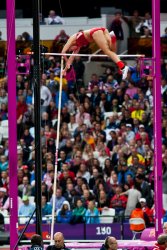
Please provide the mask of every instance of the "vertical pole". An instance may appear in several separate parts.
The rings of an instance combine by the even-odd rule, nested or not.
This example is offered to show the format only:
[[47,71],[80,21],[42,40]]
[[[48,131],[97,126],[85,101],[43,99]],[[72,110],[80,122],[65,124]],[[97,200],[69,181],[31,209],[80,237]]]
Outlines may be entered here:
[[33,73],[34,95],[34,101],[35,129],[35,190],[36,212],[36,233],[40,235],[41,235],[42,231],[41,229],[42,219],[41,199],[42,195],[41,187],[42,175],[42,170],[41,149],[41,142],[40,138],[41,122],[41,116],[40,107],[41,103],[40,92],[40,48],[39,21],[39,0],[33,0],[33,42],[34,60]]
[[55,243],[54,242],[53,237],[54,239],[54,235],[55,215],[55,202],[56,198],[57,180],[57,173],[58,159],[58,155],[60,131],[60,126],[61,114],[62,96],[62,81],[63,77],[62,73],[63,69],[63,57],[61,57],[61,66],[60,77],[59,92],[58,109],[58,114],[57,131],[56,145],[55,160],[55,168],[54,177],[53,194],[53,200],[52,215],[51,232],[51,244]]
[[17,180],[17,142],[16,107],[16,65],[15,30],[15,0],[7,0],[7,9],[6,7],[7,13],[7,60],[8,82],[8,110],[9,132],[9,171],[10,185],[9,189],[10,205],[10,248],[13,250],[18,238],[17,230],[18,228],[18,214],[17,195],[18,197],[17,188],[18,185]]
[[153,80],[153,85],[154,107],[154,174],[155,180],[154,184],[155,198],[155,228],[156,236],[162,232],[162,207],[163,209],[162,202],[162,135],[161,128],[162,124],[161,95],[161,79],[160,60],[161,56],[160,51],[161,51],[160,46],[160,0],[152,0],[152,23],[153,31],[152,29],[153,37],[153,43],[152,52],[154,60],[155,60],[153,69],[153,73],[155,76]]

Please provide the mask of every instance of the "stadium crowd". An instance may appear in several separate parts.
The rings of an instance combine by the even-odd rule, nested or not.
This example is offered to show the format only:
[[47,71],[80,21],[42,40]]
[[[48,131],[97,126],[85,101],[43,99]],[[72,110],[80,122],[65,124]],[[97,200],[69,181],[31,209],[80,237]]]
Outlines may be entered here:
[[[61,109],[61,120],[56,197],[55,212],[59,223],[99,223],[99,215],[105,210],[111,208],[115,209],[115,221],[119,221],[120,216],[129,217],[134,209],[139,208],[148,216],[150,224],[154,222],[154,174],[153,155],[154,151],[153,130],[153,82],[151,78],[141,77],[139,60],[135,61],[134,66],[130,67],[127,79],[123,80],[114,66],[105,66],[103,74],[99,75],[95,67],[89,82],[84,82],[85,65],[79,56],[74,59],[74,64],[63,79],[63,85]],[[51,215],[53,202],[53,190],[56,142],[57,136],[57,123],[60,75],[60,65],[59,58],[47,55],[42,62],[43,72],[41,76],[41,133],[42,155],[42,216]],[[18,159],[18,185],[19,215],[30,216],[34,209],[33,201],[35,185],[35,175],[34,171],[35,163],[34,140],[34,108],[33,83],[30,75],[19,73],[17,77],[17,133],[18,145],[17,149]],[[167,65],[163,59],[161,65],[161,88],[162,100],[161,104],[162,114],[162,144],[163,176],[163,207],[162,216],[166,220],[165,213],[167,209],[167,128]],[[2,213],[9,213],[9,193],[8,139],[2,136],[0,144],[0,209]],[[2,78],[0,84],[0,114],[1,126],[8,118],[8,109],[7,78]]]

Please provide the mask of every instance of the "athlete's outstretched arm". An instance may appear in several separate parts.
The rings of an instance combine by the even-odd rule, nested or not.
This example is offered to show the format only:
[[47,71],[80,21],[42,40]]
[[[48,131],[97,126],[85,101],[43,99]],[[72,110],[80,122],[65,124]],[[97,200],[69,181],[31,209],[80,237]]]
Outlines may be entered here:
[[[81,47],[76,47],[76,35],[73,35],[73,36],[69,38],[69,39],[63,48],[62,53],[66,53],[70,48],[74,51],[73,52],[69,58],[66,57],[68,56],[63,56],[66,62],[66,65],[63,71],[63,75],[66,75],[67,70],[69,69],[74,60],[75,56],[73,56],[73,54],[77,54],[79,52],[80,48]],[[72,48],[74,45],[74,49]]]
[[73,52],[69,58],[67,58],[66,65],[63,71],[63,75],[65,76],[68,69],[70,69],[71,66],[75,58],[76,57],[72,54],[77,54],[79,52],[80,48],[77,48],[77,49],[73,51]]
[[[67,42],[64,46],[61,53],[63,53],[63,54],[67,52],[68,51],[70,47],[74,45],[76,39],[74,35],[70,37]],[[63,56],[66,62],[68,61],[68,60],[67,56]]]

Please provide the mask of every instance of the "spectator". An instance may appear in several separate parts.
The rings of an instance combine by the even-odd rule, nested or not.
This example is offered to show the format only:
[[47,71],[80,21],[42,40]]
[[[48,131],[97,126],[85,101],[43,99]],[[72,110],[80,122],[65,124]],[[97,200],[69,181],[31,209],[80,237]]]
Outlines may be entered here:
[[23,184],[23,180],[24,174],[23,169],[18,169],[17,175],[18,185],[19,186],[21,184]]
[[165,234],[161,234],[158,236],[157,243],[155,243],[155,246],[153,250],[159,250],[157,249],[161,250],[165,250],[167,247],[167,235]]
[[73,209],[72,213],[72,217],[70,222],[71,224],[82,223],[84,222],[85,218],[86,209],[84,208],[83,203],[81,199],[78,199],[76,203],[76,207]]
[[130,167],[130,171],[134,174],[136,174],[136,173],[138,169],[138,168],[142,168],[144,173],[145,169],[145,166],[139,163],[139,157],[137,155],[133,155],[135,156],[132,156],[132,165],[128,166]]
[[34,141],[34,139],[31,134],[28,128],[27,127],[24,131],[23,137],[22,138],[24,141],[26,147],[27,147],[31,146],[33,141]]
[[[60,187],[58,187],[56,191],[55,207],[55,211],[57,211],[61,208],[63,203],[65,200],[65,199],[62,195],[62,188]],[[53,207],[53,195],[50,201],[50,202]]]
[[140,202],[142,209],[143,212],[148,216],[150,223],[153,222],[153,210],[148,207],[146,201],[146,199],[144,198],[140,198],[139,202]]
[[128,168],[127,164],[122,164],[121,167],[121,169],[118,174],[118,180],[119,184],[125,185],[123,184],[127,183],[127,176],[130,175],[133,177],[134,175],[132,171]]
[[68,128],[70,133],[72,137],[74,136],[74,132],[78,126],[78,124],[77,124],[75,119],[75,115],[73,114],[74,113],[70,114],[70,122],[68,124]]
[[0,175],[1,176],[0,181],[0,187],[3,187],[7,189],[8,191],[8,183],[9,185],[8,180],[8,176],[9,178],[8,173],[7,171],[2,171]]
[[[62,97],[61,107],[62,109],[67,107],[68,99],[67,94],[63,89],[62,91],[62,95],[61,99]],[[57,91],[55,98],[56,107],[58,110],[59,106],[58,107],[59,104],[59,91]]]
[[111,170],[110,177],[111,178],[108,178],[107,182],[106,182],[112,194],[113,192],[115,195],[116,189],[119,185],[118,177],[117,173],[113,170],[112,172]]
[[91,79],[88,83],[88,91],[91,93],[93,90],[94,86],[99,86],[99,82],[98,75],[95,73],[94,72],[91,76]]
[[134,96],[137,92],[137,88],[135,87],[133,82],[131,80],[128,84],[128,87],[125,92],[132,100]]
[[8,169],[8,161],[6,156],[5,155],[1,155],[0,158],[0,172],[5,171]]
[[[141,67],[140,65],[137,61],[137,65],[136,63],[135,67],[131,67],[130,69],[131,73],[131,80],[136,84],[140,84],[141,78],[141,73],[140,75]],[[137,96],[138,99],[138,94],[136,94],[135,97]]]
[[62,206],[58,212],[57,217],[57,222],[60,223],[69,223],[71,219],[72,213],[70,209],[70,205],[68,201],[64,201],[62,205]]
[[60,150],[65,152],[67,156],[68,159],[72,158],[71,157],[73,146],[73,144],[71,140],[69,139],[67,139],[64,146],[61,147]]
[[90,201],[89,201],[88,205],[88,209],[87,209],[85,214],[86,224],[96,224],[100,222],[99,217],[99,212],[96,206],[95,207],[95,202],[96,201],[92,200]]
[[[64,76],[62,79],[62,90],[64,91],[64,95],[68,93],[65,92],[68,90],[68,81],[67,83],[68,78],[67,80]],[[55,79],[54,77],[55,80],[58,84],[59,87],[60,83],[60,79],[61,81],[60,76],[60,68],[59,70],[55,72]]]
[[163,233],[167,235],[167,222],[164,222],[163,225]]
[[61,16],[56,15],[56,14],[55,10],[50,10],[49,13],[48,19],[48,23],[49,25],[58,24],[64,24],[64,22],[63,18],[59,17]]
[[107,236],[107,237],[104,242],[104,243],[100,249],[101,250],[117,250],[118,249],[118,245],[117,241],[115,237]]
[[8,120],[8,114],[7,105],[4,103],[1,104],[0,113],[0,119],[1,121],[6,120]]
[[4,214],[1,210],[0,215],[0,232],[6,231],[5,230],[4,218]]
[[83,195],[81,197],[84,207],[87,208],[90,201],[94,200],[94,196],[90,190],[88,189],[84,189],[83,191]]
[[47,250],[71,250],[65,246],[64,241],[64,237],[62,233],[60,232],[58,232],[54,234],[54,240],[55,244],[53,245],[48,246],[46,249]]
[[100,166],[102,169],[103,171],[104,169],[104,165],[106,158],[107,160],[109,156],[107,152],[105,151],[108,151],[104,148],[102,149],[100,149],[98,155],[98,161],[99,159]]
[[31,245],[30,250],[43,250],[44,249],[43,246],[43,240],[41,236],[37,234],[34,234],[31,238]]
[[40,88],[41,94],[41,104],[42,112],[47,111],[49,107],[49,105],[52,99],[52,96],[50,91],[49,88],[48,88],[45,86],[41,84],[41,90]]
[[100,102],[101,99],[100,94],[99,86],[98,85],[94,85],[92,90],[91,93],[90,100],[92,104],[92,105],[95,109],[96,106],[99,106]]
[[141,190],[142,197],[146,199],[147,204],[149,208],[151,208],[153,204],[153,198],[151,192],[150,186],[148,182],[144,180],[146,179],[145,178],[144,174],[139,174],[134,177],[136,177],[136,181],[139,185]]
[[140,36],[140,38],[152,38],[152,35],[150,30],[148,29],[150,28],[144,27],[143,30],[143,35]]
[[124,39],[124,34],[122,26],[122,22],[121,17],[122,19],[122,13],[120,11],[116,11],[118,12],[115,12],[115,15],[113,20],[110,26],[110,30],[109,28],[110,31],[114,31],[117,41],[117,49],[118,47],[117,52],[118,54],[123,51],[120,51],[120,41],[123,41]]
[[70,37],[66,34],[65,30],[60,30],[60,33],[55,37],[55,41],[60,44],[61,43],[65,44],[69,38]]
[[51,92],[52,96],[55,96],[56,92],[58,89],[58,83],[59,82],[55,81],[55,75],[54,71],[50,71],[49,79],[47,81],[47,86]]
[[134,10],[132,15],[130,19],[129,18],[130,33],[130,37],[134,38],[138,38],[140,35],[140,34],[136,32],[136,28],[139,24],[140,22],[141,24],[142,19],[139,15],[139,11],[138,10]]
[[45,128],[44,127],[47,125],[48,125],[50,129],[52,127],[52,123],[50,119],[49,118],[49,114],[46,112],[42,112],[42,118],[41,123],[41,127]]
[[69,177],[73,182],[75,177],[75,176],[74,172],[69,170],[67,164],[63,164],[64,168],[65,167],[62,171],[62,172],[59,177],[59,181],[62,188],[63,188],[63,192],[64,192],[66,188],[67,180]]
[[82,87],[84,83],[83,82],[83,75],[85,70],[85,66],[83,62],[81,57],[80,56],[76,56],[78,57],[75,57],[73,65],[74,69],[76,73],[76,82],[78,86],[78,83],[80,87]]
[[31,174],[27,165],[23,165],[21,168],[23,171],[24,176],[27,176],[29,181],[30,181],[31,175]]
[[127,203],[125,211],[125,216],[130,216],[132,210],[135,209],[136,205],[139,201],[139,200],[141,197],[141,192],[139,191],[137,186],[136,183],[135,183],[133,188],[129,189],[126,191],[120,194],[121,195],[127,195],[128,197]]
[[124,134],[126,142],[128,143],[134,139],[135,138],[135,134],[132,129],[132,125],[130,124],[126,124],[126,132]]
[[[70,121],[70,114],[69,114],[67,106],[66,107],[65,102],[67,105],[68,101],[68,97],[67,100],[65,97],[64,101],[65,101],[63,105],[64,105],[62,108],[61,113],[61,117],[62,121],[61,119],[62,123],[64,122],[68,124]],[[67,127],[68,129],[68,126]]]
[[27,196],[31,196],[32,194],[32,187],[29,183],[29,180],[27,176],[24,176],[23,179],[23,184],[20,184],[18,187],[19,196],[22,197],[26,195]]
[[93,133],[93,134],[95,138],[96,139],[100,137],[104,143],[106,140],[106,133],[103,129],[102,131],[101,124],[101,123],[97,121],[96,123],[95,121],[95,127]]
[[22,198],[22,201],[23,203],[20,207],[18,212],[20,213],[18,214],[26,217],[30,217],[33,213],[35,209],[35,206],[29,202],[29,197],[26,195],[25,194]]
[[98,179],[99,173],[99,172],[97,168],[94,168],[92,174],[92,175],[89,181],[89,186],[92,191],[93,189],[93,188],[95,184],[97,177]]
[[76,115],[75,117],[76,121],[76,123],[84,123],[89,125],[90,127],[90,114],[86,112],[85,111],[83,106],[81,104],[79,107],[79,111]]
[[152,34],[152,21],[151,16],[149,12],[146,12],[144,17],[144,21],[143,19],[136,28],[136,32],[141,34],[142,36],[145,27],[149,29]]
[[73,209],[74,205],[76,202],[76,201],[79,197],[78,193],[77,192],[75,188],[74,190],[74,184],[71,182],[68,183],[67,181],[66,187],[66,191],[65,189],[64,195],[65,199],[69,202],[71,209]]
[[90,145],[94,151],[95,148],[95,142],[94,138],[92,134],[92,132],[88,131],[86,131],[83,137],[83,143],[86,144]]
[[8,97],[6,92],[5,89],[1,88],[0,91],[0,110],[1,108],[2,103],[6,104],[7,106],[8,101]]
[[10,209],[9,208],[9,198],[7,194],[7,189],[3,187],[0,187],[0,209],[1,211],[6,210]]
[[102,208],[107,208],[105,207],[109,208],[110,204],[110,201],[107,192],[104,190],[99,190],[98,194],[99,193],[96,200],[97,200],[97,207],[100,213],[102,210]]
[[87,97],[86,92],[86,87],[85,89],[82,85],[82,87],[80,87],[78,95],[79,103],[83,104],[86,97]]
[[[106,181],[110,176],[111,171],[112,173],[113,167],[112,162],[110,158],[107,158],[104,163],[104,167],[105,179]],[[107,146],[110,148],[108,145]]]
[[33,39],[29,33],[27,32],[23,32],[21,36],[22,36],[22,40],[25,41],[32,41]]
[[80,166],[79,170],[82,176],[82,178],[84,178],[85,179],[88,184],[91,176],[90,175],[90,171],[89,173],[88,168],[86,164],[86,162],[85,164],[84,162],[80,164]]
[[76,175],[76,182],[75,189],[79,196],[81,196],[83,193],[82,185],[86,183],[85,179],[83,177],[82,179],[82,174],[79,170]]
[[102,174],[101,176],[100,174],[96,180],[95,185],[93,189],[93,193],[95,194],[95,197],[99,197],[100,193],[100,191],[103,191],[107,193],[109,192],[108,186],[104,180]]
[[164,35],[163,33],[161,37],[163,38],[167,38],[167,26],[164,31]]
[[[132,126],[133,122],[133,119],[131,118],[131,114],[129,109],[125,109],[123,114],[122,115],[121,123],[126,124],[131,124]],[[130,99],[128,94],[125,94],[124,97],[128,96],[126,97],[128,97],[128,101]],[[129,104],[131,105],[128,105],[129,108],[132,104]]]
[[52,184],[52,179],[50,173],[53,172],[54,172],[54,167],[52,163],[48,162],[47,162],[46,166],[46,170],[47,170],[43,176],[43,183],[44,181],[47,186],[48,190],[51,188]]
[[42,205],[42,216],[51,215],[52,213],[52,207],[50,203],[47,203],[47,197],[43,195],[42,196],[42,203],[41,201]]
[[123,195],[119,195],[122,193],[122,188],[123,187],[120,186],[116,187],[115,191],[115,195],[111,198],[110,205],[110,207],[115,209],[116,216],[123,216],[125,211],[127,200],[127,196]]
[[76,99],[73,94],[75,92],[76,86],[75,88],[76,77],[76,73],[73,66],[68,70],[68,72],[66,74],[67,86],[69,94],[70,92],[69,98],[70,98],[69,102],[71,105],[75,103],[73,102],[77,100]]
[[18,95],[17,110],[17,119],[21,118],[19,117],[23,118],[23,116],[25,113],[26,111],[27,113],[28,108],[26,102],[25,104],[25,99],[23,95],[19,94],[21,95]]
[[143,156],[137,152],[137,149],[134,141],[132,141],[128,144],[131,144],[129,145],[130,149],[130,153],[131,151],[130,155],[127,160],[127,164],[128,166],[132,166],[133,164],[133,157],[137,156],[139,161],[138,162],[143,165],[145,164],[145,160]]

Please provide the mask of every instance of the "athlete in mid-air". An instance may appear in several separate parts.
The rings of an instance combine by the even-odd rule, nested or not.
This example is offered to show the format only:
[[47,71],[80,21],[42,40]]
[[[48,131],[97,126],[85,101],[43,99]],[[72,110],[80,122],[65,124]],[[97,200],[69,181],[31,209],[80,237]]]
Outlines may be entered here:
[[97,45],[104,53],[105,54],[111,58],[114,63],[118,66],[119,70],[122,74],[122,79],[126,79],[128,71],[129,68],[122,62],[116,53],[116,37],[113,31],[109,32],[106,28],[102,27],[96,27],[98,28],[93,28],[88,30],[80,31],[77,33],[72,35],[64,46],[62,50],[62,54],[68,53],[66,52],[69,51],[74,51],[68,59],[67,56],[64,56],[65,62],[66,60],[66,65],[64,69],[63,70],[63,75],[66,75],[67,70],[69,69],[72,64],[75,57],[73,54],[78,54],[78,53],[83,46],[87,46],[89,44],[93,42],[95,42]]

